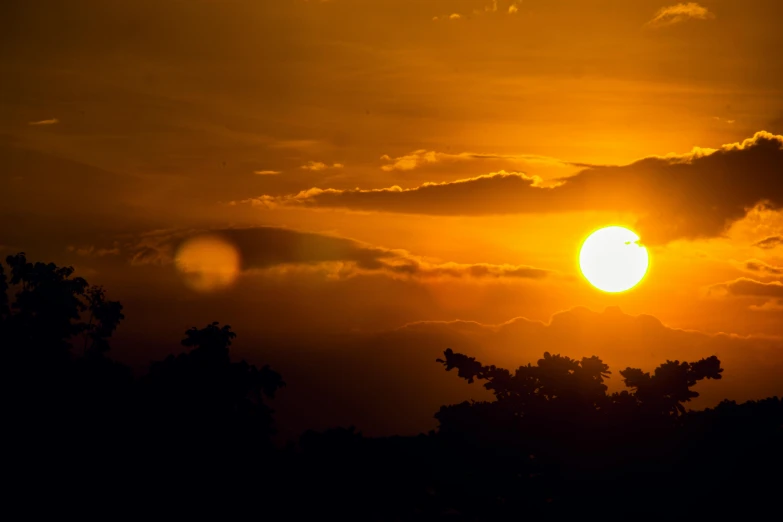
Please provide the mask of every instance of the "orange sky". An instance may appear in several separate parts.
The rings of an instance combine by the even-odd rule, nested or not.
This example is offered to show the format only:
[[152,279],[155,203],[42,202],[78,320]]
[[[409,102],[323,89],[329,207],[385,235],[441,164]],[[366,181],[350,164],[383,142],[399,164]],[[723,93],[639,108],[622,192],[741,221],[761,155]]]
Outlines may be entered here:
[[[230,323],[238,331],[237,349],[243,357],[277,360],[282,372],[316,383],[304,354],[330,353],[371,375],[391,364],[373,350],[398,358],[423,382],[442,370],[428,360],[450,346],[483,353],[488,362],[528,363],[547,351],[602,356],[615,370],[713,350],[723,359],[726,378],[715,395],[750,398],[781,393],[777,371],[783,366],[783,220],[783,124],[783,3],[776,0],[710,0],[680,4],[658,0],[340,0],[44,1],[6,0],[0,4],[2,85],[0,100],[0,254],[26,251],[31,259],[70,264],[125,304],[127,318],[117,335],[115,355],[138,364],[173,350],[186,327],[215,320]],[[600,293],[580,278],[576,261],[580,242],[593,229],[614,223],[633,227],[650,250],[650,273],[640,286],[619,296]],[[232,284],[214,293],[177,272],[176,250],[187,238],[209,232],[235,247],[240,261],[229,256],[218,280]],[[491,325],[574,316],[581,318],[567,333],[538,334]],[[455,385],[453,394],[426,385],[430,408],[477,391]],[[372,406],[353,406],[341,414],[373,426]],[[454,328],[454,320],[471,321],[479,333]],[[599,314],[583,325],[580,306]],[[670,345],[655,352],[649,345],[652,337]],[[686,342],[664,340],[690,330]],[[750,360],[767,368],[755,377]],[[422,330],[405,325],[437,320]],[[752,387],[731,374],[758,380]],[[428,356],[410,355],[420,345]]]

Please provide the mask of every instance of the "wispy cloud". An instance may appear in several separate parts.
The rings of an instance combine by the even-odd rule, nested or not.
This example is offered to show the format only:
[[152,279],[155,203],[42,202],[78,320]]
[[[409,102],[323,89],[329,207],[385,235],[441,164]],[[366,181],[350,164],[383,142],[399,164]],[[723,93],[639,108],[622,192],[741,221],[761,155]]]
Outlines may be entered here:
[[770,236],[766,238],[756,242],[752,246],[764,249],[771,249],[775,248],[783,243],[783,237],[779,236]]
[[770,265],[762,261],[755,259],[751,259],[740,265],[743,270],[761,275],[770,276],[778,276],[783,275],[783,267],[778,267]]
[[[138,238],[137,242],[125,245],[124,252],[132,265],[170,265],[174,263],[174,255],[180,245],[190,237],[195,237],[202,233],[216,235],[234,246],[241,253],[242,270],[246,272],[273,271],[289,273],[304,270],[323,272],[337,278],[348,278],[360,275],[379,274],[396,279],[413,280],[457,279],[476,280],[510,279],[515,280],[539,280],[559,274],[553,271],[526,265],[442,262],[414,255],[407,251],[383,248],[348,238],[276,227],[254,227],[235,229],[223,229],[197,232],[192,230],[164,231]],[[94,251],[90,246],[89,253]]]
[[53,119],[48,119],[44,120],[36,121],[29,122],[28,124],[32,126],[38,126],[53,125],[59,123],[59,120],[55,118],[51,118]]
[[[362,189],[358,188],[350,190],[310,188],[294,195],[274,196],[264,195],[258,198],[251,198],[237,202],[264,208],[275,208],[281,206],[299,206],[315,208],[342,208],[363,211],[385,211],[415,214],[463,215],[470,200],[469,194],[481,194],[486,196],[488,191],[511,198],[511,205],[515,209],[524,208],[520,200],[519,185],[523,186],[522,191],[532,188],[536,191],[543,190],[544,182],[540,177],[517,172],[500,171],[495,173],[449,182],[428,182],[413,188],[403,188],[397,185],[378,189]],[[544,201],[543,192],[536,192],[536,195],[524,211],[531,211],[534,204],[537,211],[545,212],[549,204]],[[498,210],[497,201],[489,203],[494,208],[486,210],[489,213],[508,213]],[[400,199],[407,200],[402,206],[397,206]],[[489,188],[497,183],[499,188]],[[443,205],[449,209],[437,208]],[[436,194],[444,190],[446,194]]]
[[713,119],[714,120],[724,123],[730,124],[734,124],[736,120],[732,119],[727,119],[716,116],[714,116]]
[[120,250],[119,245],[115,242],[112,248],[97,248],[93,245],[82,247],[77,247],[73,245],[67,246],[66,250],[69,252],[75,252],[77,255],[85,257],[94,257],[92,256],[102,257],[112,255],[120,255]]
[[780,281],[762,282],[747,278],[742,277],[735,280],[710,286],[707,291],[709,295],[715,294],[721,296],[744,297],[754,297],[783,298],[783,285]]
[[433,17],[433,21],[444,20],[459,20],[463,18],[459,13],[452,13],[451,15],[443,16],[437,16]]
[[[499,11],[498,0],[492,0],[491,2],[485,5],[483,9],[475,9],[471,12],[473,16],[480,16],[489,13],[496,13]],[[453,13],[449,15],[437,16],[433,16],[433,21],[446,20],[460,20],[470,18],[470,16],[457,13]],[[518,12],[518,1],[513,1],[506,11],[510,14]]]
[[705,20],[714,18],[714,15],[706,8],[695,2],[681,3],[674,5],[661,8],[647,24],[651,27],[663,27],[672,25],[686,21],[690,19]]
[[396,171],[410,171],[431,164],[456,162],[477,161],[485,160],[489,161],[496,160],[553,165],[572,165],[572,163],[549,157],[534,155],[511,155],[465,152],[454,154],[420,149],[405,155],[393,158],[388,155],[384,155],[379,159],[388,163],[380,168],[387,172]]
[[[779,281],[763,282],[748,278],[742,277],[735,280],[713,285],[707,288],[707,296],[723,298],[735,298],[754,299],[759,300],[763,299],[763,303],[749,304],[748,309],[759,312],[778,312],[783,310],[783,284]],[[774,271],[777,267],[771,267]]]
[[259,171],[254,171],[254,174],[262,176],[278,175],[282,172],[279,171],[269,170],[257,170]]
[[751,311],[762,312],[779,312],[783,311],[783,304],[780,300],[774,299],[776,300],[770,300],[765,302],[760,305],[751,305],[748,307]]
[[344,168],[344,164],[340,163],[333,163],[331,166],[323,162],[310,161],[306,164],[299,167],[304,170],[315,171],[320,171],[328,169],[337,169]]

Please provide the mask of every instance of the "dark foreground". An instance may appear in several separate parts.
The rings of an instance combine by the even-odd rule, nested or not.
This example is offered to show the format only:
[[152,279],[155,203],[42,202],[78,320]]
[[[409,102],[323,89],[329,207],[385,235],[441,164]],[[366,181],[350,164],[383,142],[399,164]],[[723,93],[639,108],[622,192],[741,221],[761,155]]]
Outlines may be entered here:
[[619,372],[629,390],[609,395],[603,382],[610,370],[598,357],[575,360],[547,353],[536,363],[512,371],[483,365],[469,357],[446,350],[441,364],[471,382],[478,381],[495,395],[494,401],[443,406],[437,414],[439,429],[417,437],[366,438],[351,428],[306,433],[283,449],[272,446],[273,412],[267,404],[285,383],[276,371],[230,360],[229,349],[234,333],[217,323],[185,332],[184,353],[152,364],[148,373],[139,379],[108,357],[110,336],[123,318],[121,305],[64,267],[29,263],[20,255],[7,258],[8,271],[0,272],[0,354],[2,358],[3,494],[4,518],[77,517],[112,519],[138,517],[187,516],[282,520],[565,520],[574,517],[603,520],[702,520],[740,515],[746,520],[778,519],[783,463],[783,402],[776,397],[742,404],[725,401],[716,408],[698,412],[686,411],[684,404],[699,394],[692,389],[702,379],[720,379],[722,369],[716,357],[694,362],[666,361],[650,375],[632,367]]

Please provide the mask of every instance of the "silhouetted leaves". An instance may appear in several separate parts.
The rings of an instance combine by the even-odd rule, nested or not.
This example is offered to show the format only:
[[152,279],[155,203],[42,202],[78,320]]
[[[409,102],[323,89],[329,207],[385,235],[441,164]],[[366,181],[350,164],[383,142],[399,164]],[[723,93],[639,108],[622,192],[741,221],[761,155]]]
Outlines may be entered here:
[[108,339],[116,329],[125,316],[122,313],[122,305],[117,301],[108,301],[102,287],[90,287],[86,293],[87,307],[89,311],[90,315],[86,329],[90,345],[85,347],[85,353],[101,354],[107,352],[109,349]]
[[58,267],[52,263],[28,263],[24,253],[6,257],[6,261],[10,269],[10,284],[17,290],[10,308],[10,314],[6,320],[6,326],[9,337],[9,344],[13,349],[25,351],[24,355],[48,360],[69,358],[70,340],[85,330],[86,324],[78,320],[86,307],[83,297],[88,285],[83,278],[72,278],[73,267]]
[[698,392],[690,389],[699,381],[706,379],[720,379],[723,370],[717,357],[713,356],[693,363],[674,361],[668,361],[655,369],[654,374],[645,373],[638,369],[628,368],[620,372],[624,379],[625,384],[634,391],[634,397],[640,406],[661,414],[676,415],[685,413],[683,403],[699,396]]
[[[480,381],[495,399],[444,405],[436,414],[439,430],[415,437],[367,438],[354,427],[309,432],[282,449],[272,447],[273,412],[268,403],[285,385],[281,375],[269,367],[231,360],[230,348],[236,336],[230,326],[217,323],[187,329],[180,344],[188,351],[152,363],[147,374],[135,378],[127,367],[108,358],[109,341],[124,318],[122,304],[108,299],[104,289],[75,276],[73,268],[28,261],[23,253],[7,257],[8,275],[0,264],[0,346],[6,470],[15,484],[37,484],[46,499],[59,491],[97,503],[113,490],[127,493],[124,506],[144,504],[140,483],[149,491],[179,491],[173,500],[180,514],[186,506],[201,506],[205,498],[223,499],[222,510],[252,502],[249,512],[271,519],[309,520],[335,516],[342,520],[471,520],[568,519],[596,512],[641,518],[705,518],[722,516],[731,501],[748,513],[777,498],[763,493],[766,479],[783,467],[783,402],[776,397],[742,404],[726,400],[714,408],[694,413],[684,406],[699,393],[693,389],[703,379],[721,379],[723,370],[716,356],[693,362],[666,361],[650,373],[630,367],[619,372],[627,391],[607,394],[608,366],[597,356],[575,359],[547,352],[538,361],[510,370],[486,364],[447,348],[439,363],[470,383]],[[83,341],[83,350],[72,350],[75,340]],[[51,477],[51,485],[41,486],[41,476]]]
[[159,450],[157,443],[162,432],[180,442],[167,451],[169,458],[176,459],[180,466],[190,469],[193,464],[189,456],[195,453],[200,455],[201,472],[208,468],[215,473],[224,473],[226,465],[236,459],[248,459],[268,451],[271,437],[274,433],[272,412],[264,399],[274,397],[276,391],[285,385],[280,375],[266,366],[260,369],[244,361],[232,362],[229,355],[229,347],[236,336],[229,326],[215,322],[203,328],[189,328],[181,344],[192,350],[151,364],[148,374],[140,382],[140,406],[138,421],[145,431],[139,436],[154,454]]

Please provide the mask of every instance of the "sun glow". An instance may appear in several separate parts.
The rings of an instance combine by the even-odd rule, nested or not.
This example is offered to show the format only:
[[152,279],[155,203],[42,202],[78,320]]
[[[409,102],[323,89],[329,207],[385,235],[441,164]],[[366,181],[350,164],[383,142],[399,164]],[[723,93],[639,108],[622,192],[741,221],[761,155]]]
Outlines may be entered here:
[[611,226],[594,231],[584,242],[580,250],[579,261],[581,271],[585,278],[595,287],[605,292],[615,293],[629,290],[635,286],[645,277],[649,264],[649,256],[646,248],[639,244],[639,236],[630,230],[619,226]]

